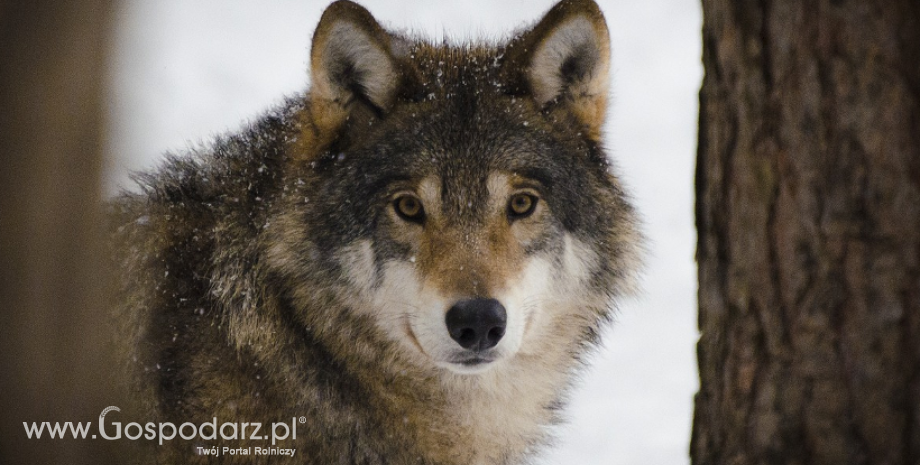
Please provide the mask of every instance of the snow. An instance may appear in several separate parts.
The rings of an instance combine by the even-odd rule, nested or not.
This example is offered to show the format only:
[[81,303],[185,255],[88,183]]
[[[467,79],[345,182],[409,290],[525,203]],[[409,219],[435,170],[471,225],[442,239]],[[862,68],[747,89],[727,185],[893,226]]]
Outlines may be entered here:
[[[702,75],[700,42],[701,8],[696,0],[599,1],[608,20],[613,48],[613,95],[607,146],[644,217],[649,252],[640,296],[626,301],[619,310],[616,322],[571,399],[568,424],[558,429],[559,442],[544,454],[540,464],[686,464],[692,413],[692,397],[698,385],[695,361],[696,307],[695,232],[693,228],[693,184],[698,89]],[[166,150],[179,150],[239,126],[285,96],[306,88],[309,41],[325,2],[294,0],[161,0],[156,2],[127,1],[120,11],[110,76],[108,189],[126,183],[128,170],[152,167]],[[545,0],[468,0],[460,3],[425,0],[363,0],[363,4],[383,23],[438,38],[506,37],[509,31],[534,21],[554,2]]]

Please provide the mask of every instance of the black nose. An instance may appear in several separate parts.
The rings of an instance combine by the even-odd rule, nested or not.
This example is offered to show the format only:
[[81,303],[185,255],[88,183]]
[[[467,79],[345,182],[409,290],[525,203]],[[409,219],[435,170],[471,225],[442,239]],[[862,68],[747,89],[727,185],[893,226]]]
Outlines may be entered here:
[[505,308],[495,299],[473,298],[457,302],[446,314],[446,324],[450,335],[462,348],[480,351],[491,348],[498,344],[505,332],[507,320]]

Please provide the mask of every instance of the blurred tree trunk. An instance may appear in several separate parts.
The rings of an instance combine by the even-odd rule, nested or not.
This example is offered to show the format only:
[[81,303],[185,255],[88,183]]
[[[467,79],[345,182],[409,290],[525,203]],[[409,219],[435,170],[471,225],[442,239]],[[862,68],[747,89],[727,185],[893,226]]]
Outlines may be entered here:
[[694,464],[920,465],[920,1],[819,0],[815,1],[703,0],[705,76],[701,92],[697,184],[700,339],[698,347],[701,387],[697,396],[691,453]]
[[110,338],[105,300],[104,232],[100,202],[103,134],[102,123],[106,51],[113,0],[79,0],[69,1],[33,0],[0,3],[0,213],[0,428],[0,464],[91,464],[124,463],[115,457],[118,445],[102,440],[49,439],[46,429],[42,439],[28,439],[22,422],[93,422],[92,435],[100,411],[108,405],[118,405],[112,352],[106,341]]

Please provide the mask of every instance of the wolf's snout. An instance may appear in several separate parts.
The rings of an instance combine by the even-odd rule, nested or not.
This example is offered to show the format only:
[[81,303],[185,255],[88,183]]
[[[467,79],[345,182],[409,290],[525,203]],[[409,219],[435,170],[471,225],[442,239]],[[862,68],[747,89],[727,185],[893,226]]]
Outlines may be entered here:
[[495,347],[505,334],[507,318],[504,306],[495,299],[474,298],[457,302],[446,314],[446,324],[450,335],[462,348],[480,351]]

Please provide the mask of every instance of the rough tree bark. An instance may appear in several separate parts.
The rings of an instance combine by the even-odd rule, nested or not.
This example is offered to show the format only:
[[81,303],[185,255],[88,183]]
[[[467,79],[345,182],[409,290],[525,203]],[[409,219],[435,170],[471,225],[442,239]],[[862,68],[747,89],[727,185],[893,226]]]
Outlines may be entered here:
[[694,464],[920,465],[920,1],[815,0],[704,0],[704,60],[706,75],[702,86],[697,176],[697,206],[700,326],[699,357],[701,388],[697,396],[691,453]]

